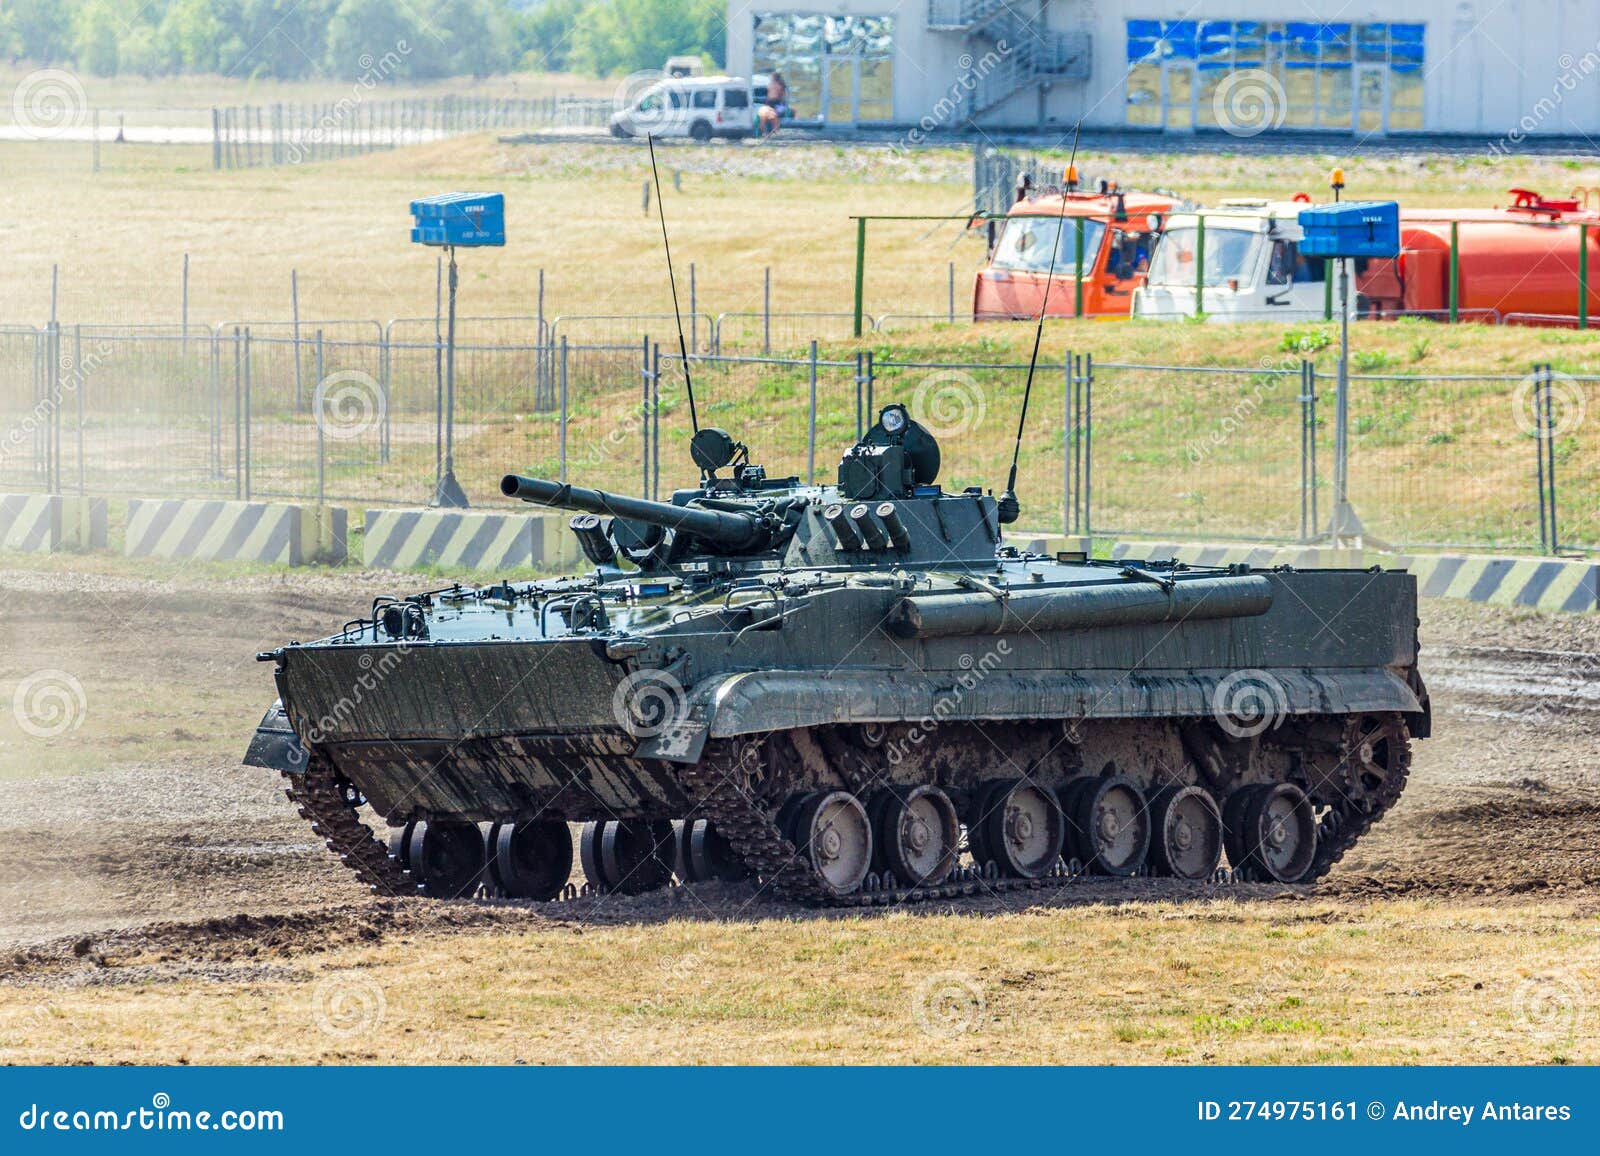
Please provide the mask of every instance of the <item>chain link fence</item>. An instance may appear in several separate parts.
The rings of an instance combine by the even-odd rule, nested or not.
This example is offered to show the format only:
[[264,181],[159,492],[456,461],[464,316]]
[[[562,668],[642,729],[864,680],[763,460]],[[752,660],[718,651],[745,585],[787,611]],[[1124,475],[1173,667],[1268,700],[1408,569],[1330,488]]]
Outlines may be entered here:
[[[513,471],[661,498],[697,479],[686,449],[690,419],[684,362],[675,343],[652,340],[648,328],[671,332],[664,320],[482,317],[459,322],[452,407],[446,349],[432,318],[247,323],[204,328],[175,326],[0,327],[0,490],[415,505],[428,502],[452,435],[457,477],[473,500],[493,499],[501,473]],[[1191,367],[1098,361],[1085,351],[1042,356],[1029,389],[1027,364],[894,359],[816,340],[772,354],[730,351],[725,339],[703,338],[687,358],[699,422],[729,429],[771,475],[831,482],[838,458],[889,401],[901,401],[944,445],[944,486],[999,489],[1008,469],[1024,395],[1030,407],[1018,468],[1027,530],[1262,541],[1314,540],[1333,513],[1335,375],[1293,355],[1249,367]],[[1526,375],[1351,375],[1349,496],[1370,540],[1400,546],[1513,550],[1600,549],[1600,377],[1573,377],[1536,365]]]

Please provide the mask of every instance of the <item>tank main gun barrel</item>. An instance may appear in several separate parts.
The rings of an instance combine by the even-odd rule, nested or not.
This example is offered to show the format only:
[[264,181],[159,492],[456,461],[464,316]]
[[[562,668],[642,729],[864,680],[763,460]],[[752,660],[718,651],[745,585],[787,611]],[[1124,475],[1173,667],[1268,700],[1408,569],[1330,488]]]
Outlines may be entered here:
[[509,474],[503,477],[501,484],[502,493],[531,503],[628,519],[682,531],[732,549],[741,549],[757,545],[765,534],[762,520],[754,514],[684,506],[625,496],[548,480]]

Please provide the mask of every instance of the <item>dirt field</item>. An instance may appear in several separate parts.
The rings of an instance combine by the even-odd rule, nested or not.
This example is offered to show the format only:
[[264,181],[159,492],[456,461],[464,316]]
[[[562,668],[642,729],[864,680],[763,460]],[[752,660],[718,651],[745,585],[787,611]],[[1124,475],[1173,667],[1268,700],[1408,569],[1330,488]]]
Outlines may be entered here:
[[1044,899],[1032,894],[872,915],[820,915],[766,902],[749,886],[679,889],[645,898],[528,905],[378,901],[364,895],[296,817],[272,775],[237,764],[271,688],[253,653],[275,641],[321,633],[375,595],[414,583],[392,575],[136,569],[112,561],[0,571],[0,699],[19,708],[0,716],[0,945],[0,1061],[252,1061],[257,1060],[976,1062],[1596,1062],[1600,985],[1600,658],[1600,619],[1558,619],[1433,602],[1424,609],[1424,670],[1434,691],[1438,738],[1421,744],[1405,799],[1319,890],[1083,882]]

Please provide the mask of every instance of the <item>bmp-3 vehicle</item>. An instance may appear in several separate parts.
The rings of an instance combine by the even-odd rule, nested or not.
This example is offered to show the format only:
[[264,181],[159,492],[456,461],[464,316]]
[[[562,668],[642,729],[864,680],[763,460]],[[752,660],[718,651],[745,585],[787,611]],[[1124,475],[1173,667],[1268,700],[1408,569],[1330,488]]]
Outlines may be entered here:
[[[1242,877],[1302,884],[1320,878],[1396,801],[1407,779],[1411,740],[1430,733],[1429,699],[1417,668],[1416,580],[1400,570],[1205,568],[1022,553],[1002,542],[1002,526],[1018,517],[1015,496],[939,487],[940,446],[900,405],[889,405],[840,463],[835,485],[769,477],[725,431],[700,428],[690,446],[703,481],[662,503],[510,474],[504,495],[577,513],[569,522],[593,568],[578,576],[386,597],[334,635],[268,652],[281,698],[257,731],[247,762],[279,768],[315,830],[366,882],[386,892],[550,898],[572,890],[572,823],[580,823],[583,876],[596,889],[635,893],[681,878],[757,876],[767,893],[810,904],[870,904],[1057,884],[1079,873],[1214,879],[1223,859]],[[363,802],[390,828],[383,840],[363,821]]]

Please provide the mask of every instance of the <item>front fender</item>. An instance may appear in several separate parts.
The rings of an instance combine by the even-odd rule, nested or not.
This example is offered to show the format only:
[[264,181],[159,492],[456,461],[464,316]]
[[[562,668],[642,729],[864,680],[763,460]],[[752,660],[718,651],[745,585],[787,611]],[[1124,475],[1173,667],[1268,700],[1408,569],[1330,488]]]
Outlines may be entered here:
[[[1223,668],[1141,674],[1095,671],[1076,673],[988,671],[978,668],[930,674],[875,671],[766,671],[724,675],[695,687],[688,714],[713,739],[838,723],[934,723],[988,720],[1200,717],[1213,714],[1237,678],[1237,672]],[[1396,712],[1413,714],[1425,709],[1403,677],[1385,668],[1305,668],[1265,671],[1277,685],[1271,689],[1274,708],[1282,715]]]
[[243,764],[289,773],[303,773],[307,763],[307,753],[300,740],[291,727],[281,701],[277,699],[266,713],[253,735],[243,759]]

